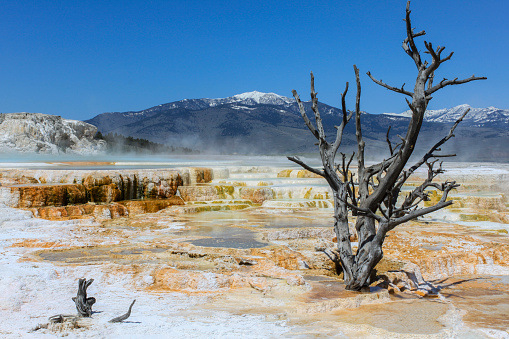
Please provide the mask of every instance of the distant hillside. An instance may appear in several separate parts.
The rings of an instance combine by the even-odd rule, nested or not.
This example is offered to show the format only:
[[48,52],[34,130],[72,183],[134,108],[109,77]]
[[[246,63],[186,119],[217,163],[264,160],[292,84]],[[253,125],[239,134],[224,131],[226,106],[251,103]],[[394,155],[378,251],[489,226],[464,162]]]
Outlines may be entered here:
[[104,140],[106,143],[106,153],[132,153],[155,154],[166,154],[170,153],[175,154],[197,154],[199,151],[184,147],[175,147],[149,141],[149,140],[140,138],[126,137],[111,132],[105,135],[100,132],[98,132],[94,138],[98,140]]
[[[85,121],[96,126],[103,134],[112,132],[174,146],[187,147],[213,153],[270,154],[286,154],[316,152],[315,140],[304,125],[295,100],[272,93],[263,93],[254,91],[220,99],[188,99],[156,106],[142,111],[105,113]],[[458,153],[461,159],[467,160],[498,161],[509,161],[509,152],[505,145],[509,143],[509,133],[507,129],[508,114],[503,110],[489,109],[472,109],[472,120],[469,115],[457,130],[456,137],[450,141],[446,147],[449,151]],[[375,115],[363,112],[362,119],[363,135],[366,139],[367,151],[375,158],[385,157],[388,149],[385,139],[387,128],[391,125],[391,140],[396,143],[400,139],[396,136],[405,134],[408,123],[408,113]],[[419,150],[423,151],[446,134],[461,109],[467,107],[463,105],[450,110],[431,111],[427,114],[418,143]],[[319,107],[328,137],[334,138],[336,133],[334,126],[340,124],[341,110],[319,102]],[[354,120],[352,120],[345,131],[341,152],[352,152],[356,149]],[[303,103],[313,121],[310,102]]]
[[59,116],[36,113],[5,113],[0,115],[0,153],[23,152],[30,153],[53,154],[65,153],[74,154],[92,154],[104,151],[106,142],[94,139],[97,130],[96,126],[80,121],[63,119]]

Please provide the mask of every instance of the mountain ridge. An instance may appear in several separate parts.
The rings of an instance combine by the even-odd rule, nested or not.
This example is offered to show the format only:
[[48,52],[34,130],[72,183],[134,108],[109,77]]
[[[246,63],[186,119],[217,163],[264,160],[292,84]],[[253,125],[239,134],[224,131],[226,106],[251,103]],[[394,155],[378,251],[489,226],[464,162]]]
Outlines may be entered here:
[[[446,108],[434,110],[427,110],[424,117],[425,121],[432,122],[453,123],[469,108],[470,110],[464,119],[464,123],[479,127],[495,124],[506,124],[506,128],[509,124],[509,109],[500,109],[492,106],[485,108],[474,108],[467,104],[463,104],[450,108]],[[401,113],[381,113],[390,116],[410,117],[412,113],[408,110]]]
[[[254,91],[216,99],[187,99],[151,107],[145,110],[137,111],[104,113],[85,121],[96,126],[103,133],[111,132],[175,146],[187,147],[217,153],[254,153],[258,154],[316,152],[315,140],[303,122],[298,106],[294,99],[275,94]],[[458,128],[456,140],[449,142],[458,153],[467,146],[471,158],[493,156],[509,157],[509,153],[503,145],[509,138],[506,121],[509,121],[509,110],[490,109],[472,109],[474,118],[467,117]],[[404,135],[408,124],[408,112],[399,113],[375,114],[363,112],[362,117],[363,135],[369,148],[376,154],[387,149],[385,138],[388,127],[391,126],[391,140],[396,143],[399,141],[397,134]],[[464,104],[451,109],[429,111],[423,124],[419,143],[423,149],[445,136],[461,111],[470,107]],[[342,118],[341,109],[319,102],[318,106],[327,135],[333,139],[337,133],[333,125],[338,125]],[[356,148],[355,133],[355,125],[352,120],[346,127],[342,144],[342,152],[351,152]],[[479,141],[474,138],[491,141],[490,150],[471,152],[475,148],[479,148]],[[313,122],[311,103],[308,101],[302,103]],[[504,120],[496,120],[496,116]]]
[[[236,104],[236,109],[243,108],[238,105],[253,106],[258,104],[273,105],[282,105],[288,108],[294,105],[297,109],[295,99],[284,96],[274,93],[267,93],[255,91],[238,94],[224,98],[217,98],[185,99],[155,106],[139,111],[115,112],[106,112],[84,121],[87,122],[93,121],[98,117],[104,115],[121,115],[125,117],[130,117],[136,120],[150,116],[164,110],[182,108],[193,110],[197,110],[229,104]],[[490,123],[499,121],[492,116],[501,117],[503,123],[509,123],[509,109],[502,109],[491,106],[486,108],[474,108],[467,104],[463,104],[450,108],[445,108],[433,110],[427,110],[425,114],[424,120],[430,122],[455,122],[467,108],[471,108],[464,120],[466,122],[472,122],[480,126],[485,123]],[[412,111],[408,110],[400,113],[380,113],[383,115],[397,117],[410,117]],[[321,114],[332,114],[335,110],[327,109]],[[323,103],[319,103],[334,108],[334,107]]]

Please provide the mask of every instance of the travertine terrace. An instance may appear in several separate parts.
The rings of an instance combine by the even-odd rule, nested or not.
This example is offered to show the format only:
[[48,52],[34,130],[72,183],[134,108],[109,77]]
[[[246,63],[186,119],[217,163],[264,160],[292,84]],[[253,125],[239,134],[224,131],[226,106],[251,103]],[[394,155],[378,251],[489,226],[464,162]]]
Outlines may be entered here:
[[[0,317],[7,320],[0,327],[0,336],[25,337],[57,336],[84,337],[306,337],[497,337],[508,337],[509,289],[509,218],[506,196],[509,191],[509,165],[447,163],[444,178],[457,180],[463,185],[450,196],[456,201],[451,207],[404,225],[389,233],[384,245],[384,259],[378,266],[370,290],[358,293],[345,291],[341,276],[333,260],[335,247],[329,188],[321,179],[277,157],[244,158],[234,157],[209,161],[185,158],[163,162],[56,163],[2,164],[0,171]],[[88,292],[98,299],[91,318],[83,318],[72,324],[47,324],[49,316],[76,313],[71,297],[76,295],[77,281],[82,277],[95,279]],[[110,319],[124,313],[133,299],[137,299],[130,318],[124,323],[107,323]]]

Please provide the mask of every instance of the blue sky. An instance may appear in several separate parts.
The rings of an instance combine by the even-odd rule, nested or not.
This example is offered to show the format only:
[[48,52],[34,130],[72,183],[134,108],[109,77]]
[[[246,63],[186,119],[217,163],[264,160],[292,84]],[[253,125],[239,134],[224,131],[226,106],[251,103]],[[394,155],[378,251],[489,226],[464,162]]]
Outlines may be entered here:
[[[0,112],[39,112],[77,119],[87,119],[104,112],[138,110],[186,98],[218,98],[255,90],[291,96],[291,90],[296,88],[304,99],[309,99],[309,72],[314,71],[319,100],[337,107],[346,81],[355,82],[352,64],[359,66],[363,88],[361,109],[373,113],[406,111],[404,97],[375,85],[364,73],[369,70],[376,77],[397,87],[406,82],[408,88],[412,88],[416,73],[414,63],[402,50],[401,43],[405,36],[404,17],[406,1],[201,1],[43,1],[0,1]],[[487,75],[488,80],[450,87],[437,92],[429,108],[451,107],[465,103],[478,107],[509,108],[508,82],[509,28],[507,21],[509,1],[501,0],[471,1],[467,0],[416,0],[411,3],[413,24],[417,30],[426,29],[426,40],[455,52],[453,59],[440,68],[437,79]],[[352,106],[354,100],[352,91],[348,103]],[[417,41],[424,50],[423,38]]]

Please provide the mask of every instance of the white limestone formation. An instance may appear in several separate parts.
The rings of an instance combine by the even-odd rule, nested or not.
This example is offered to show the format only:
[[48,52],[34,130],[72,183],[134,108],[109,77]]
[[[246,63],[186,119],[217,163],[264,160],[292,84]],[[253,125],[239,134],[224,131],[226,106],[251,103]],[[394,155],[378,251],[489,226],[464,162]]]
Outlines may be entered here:
[[64,119],[59,116],[36,113],[6,113],[0,115],[0,153],[10,153],[15,152],[49,154],[95,154],[103,152],[106,146],[105,141],[99,140],[93,140],[98,128],[82,121]]

